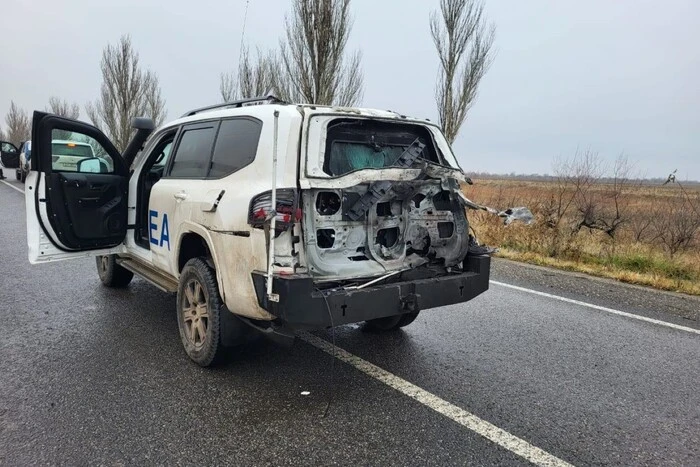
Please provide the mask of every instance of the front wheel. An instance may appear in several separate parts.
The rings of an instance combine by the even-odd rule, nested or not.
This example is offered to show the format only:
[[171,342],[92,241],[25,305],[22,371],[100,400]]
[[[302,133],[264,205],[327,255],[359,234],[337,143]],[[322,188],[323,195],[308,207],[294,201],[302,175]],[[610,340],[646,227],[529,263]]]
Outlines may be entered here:
[[96,265],[101,282],[106,286],[112,288],[122,288],[127,286],[135,274],[116,263],[116,255],[96,256]]
[[205,367],[209,366],[217,360],[223,352],[223,346],[221,340],[221,322],[220,313],[222,306],[222,301],[219,294],[215,271],[201,258],[193,258],[186,263],[181,273],[177,295],[177,317],[180,336],[187,355],[195,362],[201,366]]

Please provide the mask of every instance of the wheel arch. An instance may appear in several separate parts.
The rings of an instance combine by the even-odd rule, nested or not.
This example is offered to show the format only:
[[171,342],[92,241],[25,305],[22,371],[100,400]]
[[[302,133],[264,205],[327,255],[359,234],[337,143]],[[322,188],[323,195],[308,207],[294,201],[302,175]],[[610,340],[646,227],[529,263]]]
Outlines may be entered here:
[[222,300],[225,300],[225,290],[220,269],[216,250],[212,247],[213,243],[209,232],[205,227],[198,224],[185,223],[179,236],[176,251],[174,268],[178,273],[178,277],[186,263],[191,259],[197,257],[204,257],[210,260],[214,268],[219,290]]

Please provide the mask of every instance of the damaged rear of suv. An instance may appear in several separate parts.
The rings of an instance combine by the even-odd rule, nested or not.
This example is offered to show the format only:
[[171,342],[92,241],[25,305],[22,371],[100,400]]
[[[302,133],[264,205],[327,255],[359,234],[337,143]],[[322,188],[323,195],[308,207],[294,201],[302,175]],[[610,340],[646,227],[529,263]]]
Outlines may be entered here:
[[[156,130],[149,119],[134,119],[134,138],[121,154],[102,131],[86,123],[36,111],[33,122],[31,170],[28,176],[26,193],[28,253],[32,263],[94,256],[101,282],[108,287],[126,287],[136,274],[164,291],[177,294],[177,316],[181,340],[188,356],[203,367],[212,364],[221,347],[239,344],[255,329],[276,340],[291,341],[295,332],[366,321],[369,329],[389,331],[411,323],[421,310],[468,301],[488,289],[490,260],[488,250],[475,248],[465,209],[482,209],[463,197],[459,184],[467,181],[440,129],[433,123],[383,111],[290,104],[269,97],[226,103],[194,110]],[[69,167],[59,161],[52,143],[58,139],[91,147],[91,154]]]
[[[311,329],[363,321],[373,330],[391,330],[410,324],[421,310],[467,301],[488,289],[490,259],[488,255],[470,255],[469,225],[459,185],[465,178],[439,128],[429,122],[412,120],[390,112],[301,106],[305,124],[302,134],[298,199],[288,203],[301,218],[301,227],[297,233],[301,258],[296,264],[286,263],[293,268],[280,274],[273,273],[272,294],[264,294],[265,275],[257,274],[254,278],[260,306],[291,327]],[[283,265],[273,260],[274,267]]]

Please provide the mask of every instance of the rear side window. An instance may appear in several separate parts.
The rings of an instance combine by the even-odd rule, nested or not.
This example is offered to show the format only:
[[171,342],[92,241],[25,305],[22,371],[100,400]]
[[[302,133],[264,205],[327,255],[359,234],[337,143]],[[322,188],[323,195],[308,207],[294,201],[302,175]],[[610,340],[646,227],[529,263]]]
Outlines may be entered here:
[[213,145],[216,134],[216,123],[209,126],[187,129],[184,130],[174,156],[173,163],[169,173],[169,177],[182,178],[206,178]]
[[400,157],[416,139],[426,145],[419,159],[438,164],[442,163],[430,132],[426,127],[416,124],[392,122],[368,119],[338,119],[329,124],[327,132],[325,157],[323,170],[328,174],[334,176],[340,176],[357,170],[396,167]]
[[259,141],[262,125],[260,121],[249,118],[222,120],[214,149],[209,178],[221,178],[237,171],[250,164],[254,161]]

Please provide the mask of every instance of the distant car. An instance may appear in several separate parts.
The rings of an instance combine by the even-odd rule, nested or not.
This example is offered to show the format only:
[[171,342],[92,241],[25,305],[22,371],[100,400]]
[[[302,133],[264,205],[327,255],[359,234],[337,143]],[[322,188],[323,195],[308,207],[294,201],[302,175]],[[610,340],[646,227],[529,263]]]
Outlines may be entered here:
[[92,146],[87,143],[64,140],[52,140],[52,165],[55,170],[68,171],[78,171],[78,162],[87,158],[95,158]]
[[90,144],[83,142],[64,140],[52,140],[52,164],[53,170],[60,171],[78,171],[78,165],[82,160],[97,158],[102,169],[97,171],[106,172],[110,172],[113,167],[111,158],[95,155],[93,148]]
[[27,175],[30,170],[31,146],[31,141],[24,141],[20,146],[19,153],[19,166],[16,170],[16,179],[24,183]]

